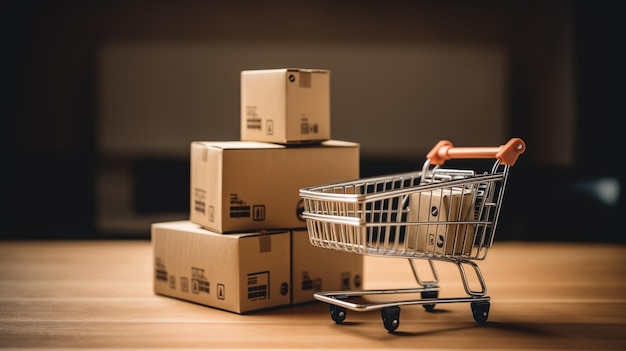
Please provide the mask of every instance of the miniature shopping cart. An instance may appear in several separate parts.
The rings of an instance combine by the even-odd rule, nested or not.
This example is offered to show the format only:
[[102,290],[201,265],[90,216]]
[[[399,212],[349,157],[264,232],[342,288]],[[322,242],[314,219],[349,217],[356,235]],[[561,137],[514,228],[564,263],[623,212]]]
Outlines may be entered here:
[[[359,311],[380,310],[384,327],[391,333],[399,327],[400,306],[418,304],[431,312],[436,304],[457,302],[470,303],[474,320],[481,325],[487,321],[490,305],[490,297],[486,295],[486,285],[480,269],[474,261],[484,259],[493,242],[509,170],[526,148],[523,139],[513,138],[504,145],[497,147],[454,147],[451,142],[442,139],[429,153],[421,171],[367,178],[339,183],[322,185],[299,189],[304,205],[303,217],[306,221],[311,244],[318,247],[365,255],[407,258],[419,288],[318,292],[313,295],[317,300],[329,303],[331,319],[338,324],[344,322],[348,310]],[[433,261],[451,262],[458,267],[467,297],[440,298],[438,277]],[[479,174],[473,170],[440,168],[446,161],[453,159],[496,159],[491,169]],[[377,295],[393,296],[393,294],[419,294],[419,299],[384,302],[362,302],[364,296]],[[420,279],[414,259],[427,260],[432,280]],[[470,286],[465,266],[473,268],[480,289]]]

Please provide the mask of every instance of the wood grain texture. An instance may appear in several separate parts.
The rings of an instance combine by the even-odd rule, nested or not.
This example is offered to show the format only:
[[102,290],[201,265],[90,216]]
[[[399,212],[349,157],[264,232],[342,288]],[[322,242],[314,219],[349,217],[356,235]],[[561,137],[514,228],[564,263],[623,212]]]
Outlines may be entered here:
[[[152,250],[149,241],[26,241],[21,242],[0,242],[0,347],[6,349],[94,349],[279,349],[373,349],[524,350],[625,350],[626,343],[626,247],[621,245],[558,243],[503,242],[495,244],[484,261],[478,261],[486,281],[491,303],[490,320],[483,326],[474,323],[468,303],[439,304],[431,314],[419,306],[402,306],[400,327],[393,335],[384,329],[379,312],[349,312],[344,324],[337,325],[330,318],[327,304],[319,302],[245,315],[240,315],[153,294],[152,285]],[[365,257],[364,288],[398,288],[416,286],[405,258]],[[458,269],[450,264],[437,264],[442,297],[463,296]]]

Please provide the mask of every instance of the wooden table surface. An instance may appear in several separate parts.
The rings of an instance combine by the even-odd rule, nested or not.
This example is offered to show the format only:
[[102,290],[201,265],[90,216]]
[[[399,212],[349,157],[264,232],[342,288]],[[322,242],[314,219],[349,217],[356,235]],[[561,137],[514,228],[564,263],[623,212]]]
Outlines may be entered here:
[[[28,349],[196,349],[353,349],[540,350],[626,350],[626,246],[614,244],[496,242],[484,261],[478,261],[486,281],[491,303],[489,319],[485,325],[474,323],[468,303],[438,304],[434,313],[428,313],[419,305],[403,306],[398,330],[390,334],[384,329],[379,312],[349,311],[344,324],[334,324],[329,315],[329,305],[319,302],[245,315],[239,315],[154,294],[152,286],[152,254],[150,241],[98,241],[0,242],[0,348]],[[410,287],[415,285],[406,258],[365,257],[364,287],[368,289]],[[458,270],[454,265],[438,263],[441,297],[463,296]]]

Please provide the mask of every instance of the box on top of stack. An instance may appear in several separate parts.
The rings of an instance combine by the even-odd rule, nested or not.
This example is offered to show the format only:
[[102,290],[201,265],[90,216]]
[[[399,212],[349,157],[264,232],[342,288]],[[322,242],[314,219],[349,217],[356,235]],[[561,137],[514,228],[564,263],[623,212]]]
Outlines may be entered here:
[[246,70],[241,72],[241,93],[240,100],[241,140],[270,142],[286,144],[297,143],[317,142],[330,139],[330,70],[319,69],[284,68],[282,69]]

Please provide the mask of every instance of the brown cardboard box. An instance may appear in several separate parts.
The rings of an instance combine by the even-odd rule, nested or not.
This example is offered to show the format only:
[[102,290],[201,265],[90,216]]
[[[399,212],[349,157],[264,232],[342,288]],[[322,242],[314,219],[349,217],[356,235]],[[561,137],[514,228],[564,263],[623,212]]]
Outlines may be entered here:
[[363,265],[363,255],[316,247],[311,244],[306,230],[293,230],[292,235],[292,304],[314,301],[313,293],[322,291],[355,290],[362,289]]
[[303,146],[290,146],[261,142],[232,141],[218,142],[191,142],[191,177],[190,220],[211,230],[222,233],[227,233],[285,228],[293,229],[306,227],[306,222],[299,216],[303,208],[299,192],[300,188],[315,185],[357,179],[359,175],[359,144],[345,141],[329,140],[319,144]]
[[241,118],[241,141],[259,141],[281,143],[293,143],[330,140],[330,71],[321,69],[308,69],[287,68],[283,69],[251,70],[241,71]]
[[154,258],[154,289],[155,293],[241,314],[264,309],[315,301],[312,293],[322,291],[357,290],[362,288],[363,256],[340,251],[319,248],[310,244],[307,231],[303,230],[231,234],[225,235],[211,231],[189,221],[152,223],[152,242]]
[[475,224],[440,224],[436,222],[471,221],[474,210],[474,192],[469,190],[443,188],[411,194],[409,204],[409,221],[416,222],[428,222],[434,224],[422,224],[409,227],[407,239],[409,248],[428,253],[448,255],[470,254],[473,244],[475,232]]
[[290,304],[290,232],[254,233],[224,235],[210,231],[188,221],[173,221],[175,222],[154,223],[151,228],[154,257],[154,289],[155,293],[238,313],[243,313]]

